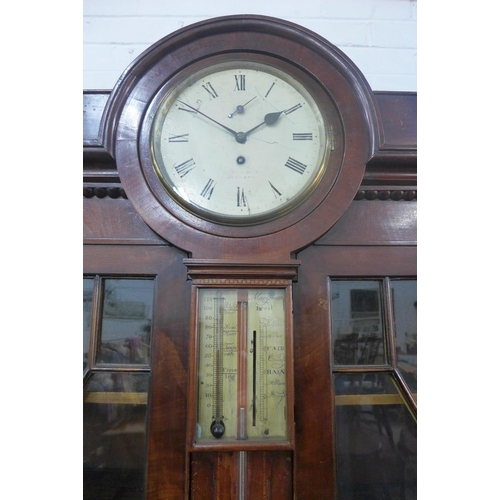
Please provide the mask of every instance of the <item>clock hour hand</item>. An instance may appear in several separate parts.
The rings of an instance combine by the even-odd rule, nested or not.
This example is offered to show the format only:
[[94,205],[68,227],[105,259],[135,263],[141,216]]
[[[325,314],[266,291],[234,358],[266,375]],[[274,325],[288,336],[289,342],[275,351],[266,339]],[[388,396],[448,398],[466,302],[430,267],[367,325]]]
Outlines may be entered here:
[[187,107],[194,111],[194,112],[199,114],[210,120],[218,125],[230,133],[236,138],[238,137],[238,133],[207,115],[202,112],[196,108],[184,102],[179,100],[179,101],[182,105]]
[[244,137],[246,137],[252,132],[264,125],[272,125],[276,123],[281,115],[285,112],[283,111],[279,111],[281,112],[274,112],[266,114],[264,118],[264,121],[246,132]]

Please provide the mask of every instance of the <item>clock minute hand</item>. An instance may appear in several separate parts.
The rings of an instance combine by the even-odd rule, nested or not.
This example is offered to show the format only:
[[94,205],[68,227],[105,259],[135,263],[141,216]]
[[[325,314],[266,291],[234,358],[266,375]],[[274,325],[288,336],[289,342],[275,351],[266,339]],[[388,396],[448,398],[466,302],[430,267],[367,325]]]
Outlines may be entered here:
[[281,115],[285,112],[283,111],[279,111],[281,112],[275,112],[266,114],[264,118],[264,121],[246,132],[244,136],[248,136],[249,134],[257,129],[263,125],[272,125],[276,123]]
[[187,107],[191,109],[195,112],[198,113],[208,119],[215,123],[230,133],[236,138],[239,134],[230,128],[219,122],[207,115],[202,112],[196,108],[184,102],[179,100],[179,101],[182,105]]

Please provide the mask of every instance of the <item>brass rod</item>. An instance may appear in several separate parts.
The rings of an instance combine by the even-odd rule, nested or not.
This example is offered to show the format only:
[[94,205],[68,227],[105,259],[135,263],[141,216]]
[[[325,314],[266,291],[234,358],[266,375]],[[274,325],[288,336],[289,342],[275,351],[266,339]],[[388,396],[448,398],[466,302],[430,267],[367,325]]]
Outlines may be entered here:
[[337,365],[332,369],[333,373],[380,373],[389,372],[389,373],[393,371],[393,367],[389,365],[361,365]]
[[148,398],[148,392],[84,392],[83,402],[86,403],[115,404],[130,404],[143,405],[147,404]]
[[237,456],[238,464],[238,472],[237,495],[237,500],[246,500],[247,478],[247,451],[239,451]]
[[[356,405],[392,405],[405,404],[405,401],[400,394],[354,394],[350,395],[335,395],[335,405],[339,406]],[[413,394],[416,400],[417,395]]]
[[383,283],[384,307],[384,313],[386,320],[385,322],[386,326],[387,358],[388,364],[394,367],[396,366],[396,350],[395,335],[394,314],[393,303],[390,279],[385,276]]
[[397,381],[398,388],[401,392],[403,397],[407,403],[409,409],[413,415],[416,421],[417,417],[417,404],[416,399],[410,389],[408,385],[402,376],[399,370],[395,368],[394,375]]
[[151,370],[148,365],[120,364],[103,363],[92,367],[92,372],[130,372],[149,373]]
[[102,307],[103,289],[103,280],[98,276],[94,276],[94,283],[92,303],[92,312],[88,359],[88,368],[91,373],[96,363],[98,345],[100,336],[99,329],[99,319]]

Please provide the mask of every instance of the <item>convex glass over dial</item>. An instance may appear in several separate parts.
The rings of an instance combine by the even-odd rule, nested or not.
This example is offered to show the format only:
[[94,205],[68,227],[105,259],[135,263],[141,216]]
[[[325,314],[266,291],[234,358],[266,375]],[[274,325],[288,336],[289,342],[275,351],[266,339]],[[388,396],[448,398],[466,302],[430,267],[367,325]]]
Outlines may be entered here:
[[219,63],[194,73],[165,95],[152,122],[151,149],[156,171],[167,190],[184,208],[206,219],[220,223],[245,225],[270,220],[291,210],[305,199],[321,179],[331,146],[322,113],[311,95],[299,81],[280,70],[265,64],[248,61]]

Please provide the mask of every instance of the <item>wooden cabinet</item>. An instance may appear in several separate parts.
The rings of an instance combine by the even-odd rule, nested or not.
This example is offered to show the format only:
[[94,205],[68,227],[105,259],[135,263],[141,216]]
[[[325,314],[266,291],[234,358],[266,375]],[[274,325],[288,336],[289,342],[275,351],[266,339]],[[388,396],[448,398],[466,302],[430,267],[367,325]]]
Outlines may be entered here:
[[[390,498],[413,498],[410,451],[399,463],[385,462],[393,477],[386,485],[375,484],[371,475],[355,476],[368,463],[361,453],[353,457],[339,435],[348,436],[354,421],[373,420],[373,427],[395,451],[402,435],[409,450],[414,424],[403,425],[405,419],[416,420],[416,392],[401,373],[394,330],[394,302],[391,293],[391,279],[416,279],[416,93],[377,92],[365,91],[370,97],[371,137],[360,182],[345,199],[339,198],[346,205],[341,211],[333,201],[311,216],[310,228],[297,225],[291,230],[275,227],[277,238],[270,231],[261,240],[250,234],[249,254],[242,256],[244,246],[231,240],[242,236],[238,227],[232,239],[230,229],[224,228],[222,244],[200,234],[204,229],[181,221],[164,223],[158,203],[141,183],[140,172],[126,173],[127,168],[134,169],[134,161],[117,169],[117,141],[132,142],[126,129],[108,125],[119,117],[107,106],[111,92],[84,92],[83,182],[84,206],[84,276],[94,279],[149,279],[154,282],[149,365],[103,364],[94,356],[86,369],[86,383],[94,373],[141,373],[149,378],[149,390],[138,397],[133,391],[122,397],[98,392],[85,396],[104,407],[134,401],[143,408],[144,464],[138,483],[143,485],[134,495],[132,486],[115,492],[117,498],[176,499],[346,498],[362,498],[367,486],[375,499],[383,487]],[[288,383],[292,390],[291,438],[286,446],[266,446],[197,448],[193,443],[193,390],[194,362],[193,337],[198,329],[193,307],[193,293],[199,285],[220,287],[290,286],[292,297],[290,316],[293,345]],[[332,312],[332,280],[377,280],[381,284],[380,317],[383,356],[364,364],[335,362],[333,324],[337,319]],[[101,299],[94,296],[89,331],[89,352],[94,354],[100,341]],[[126,89],[118,88],[110,98],[127,112]],[[143,88],[133,91],[136,100],[142,90],[155,93],[148,85],[148,68],[142,67]],[[365,340],[369,336],[358,330],[350,332]],[[397,427],[398,437],[391,445],[389,437]],[[345,314],[365,314],[357,306]],[[354,125],[345,117],[347,133]],[[144,60],[154,61],[153,49]],[[349,472],[342,460],[349,455]],[[291,251],[290,240],[300,241]],[[372,413],[360,413],[361,405]],[[136,311],[131,304],[126,315]],[[84,439],[90,439],[90,427]]]

